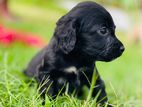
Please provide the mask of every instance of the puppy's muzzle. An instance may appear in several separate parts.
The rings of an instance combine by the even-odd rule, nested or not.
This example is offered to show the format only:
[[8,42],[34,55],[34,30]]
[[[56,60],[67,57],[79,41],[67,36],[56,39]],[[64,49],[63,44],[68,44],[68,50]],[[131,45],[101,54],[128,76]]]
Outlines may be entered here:
[[116,39],[112,42],[113,43],[109,45],[111,46],[107,47],[107,49],[104,53],[104,54],[101,55],[103,61],[107,61],[107,62],[115,59],[122,55],[122,53],[123,53],[125,49],[123,44],[117,39]]
[[122,44],[118,39],[116,43],[116,40],[113,47],[115,51],[114,53],[118,54],[119,57],[122,53],[123,53],[125,49],[123,44]]

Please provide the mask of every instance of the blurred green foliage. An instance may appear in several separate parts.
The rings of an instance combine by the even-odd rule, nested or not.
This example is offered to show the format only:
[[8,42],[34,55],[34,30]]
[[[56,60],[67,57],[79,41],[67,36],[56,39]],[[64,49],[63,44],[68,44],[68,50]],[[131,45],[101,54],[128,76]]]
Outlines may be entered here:
[[[142,4],[142,1],[140,0],[91,0],[105,5],[113,6],[125,9],[130,10],[134,10],[138,8],[141,8]],[[89,0],[77,0],[80,1],[91,1]]]
[[99,3],[99,1],[103,3],[104,4],[106,4],[119,7],[127,9],[131,9],[130,10],[132,9],[136,9],[139,5],[138,4],[138,0],[97,0]]
[[[90,0],[93,1],[103,4],[108,5],[115,6],[127,9],[135,9],[139,7],[140,8],[142,4],[142,1],[140,0]],[[45,7],[49,6],[50,7],[51,6],[56,8],[59,6],[57,5],[55,6],[56,3],[61,1],[62,2],[66,0],[20,0],[17,2],[32,4],[32,5],[35,4],[33,5],[45,6]],[[68,0],[70,1],[74,1],[76,2],[81,1],[79,2],[84,1],[91,1],[89,0]]]

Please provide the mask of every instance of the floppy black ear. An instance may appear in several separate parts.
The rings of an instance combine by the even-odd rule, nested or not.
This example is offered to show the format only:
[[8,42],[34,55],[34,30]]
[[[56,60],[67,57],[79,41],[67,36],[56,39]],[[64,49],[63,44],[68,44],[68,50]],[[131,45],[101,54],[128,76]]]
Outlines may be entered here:
[[59,48],[60,49],[66,54],[67,54],[73,50],[75,46],[76,40],[76,19],[72,18],[70,18],[63,16],[57,23],[57,25],[54,36],[57,38],[58,44],[57,44]]

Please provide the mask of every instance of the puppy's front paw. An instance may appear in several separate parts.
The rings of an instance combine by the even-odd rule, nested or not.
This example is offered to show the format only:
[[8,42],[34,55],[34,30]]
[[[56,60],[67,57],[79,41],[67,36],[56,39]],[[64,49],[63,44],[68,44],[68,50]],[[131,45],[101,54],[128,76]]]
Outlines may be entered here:
[[107,104],[109,103],[102,104],[100,103],[96,106],[99,107],[115,107],[111,104]]
[[105,107],[115,107],[113,105],[109,104]]

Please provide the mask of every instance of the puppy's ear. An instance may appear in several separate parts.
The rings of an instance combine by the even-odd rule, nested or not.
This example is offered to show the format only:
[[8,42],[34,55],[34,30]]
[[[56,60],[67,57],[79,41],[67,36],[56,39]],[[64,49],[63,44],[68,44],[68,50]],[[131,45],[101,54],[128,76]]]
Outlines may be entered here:
[[57,44],[59,48],[60,49],[66,54],[67,54],[73,50],[75,46],[76,40],[76,19],[72,18],[70,18],[63,16],[57,23],[57,25],[54,36],[57,38],[58,44]]

